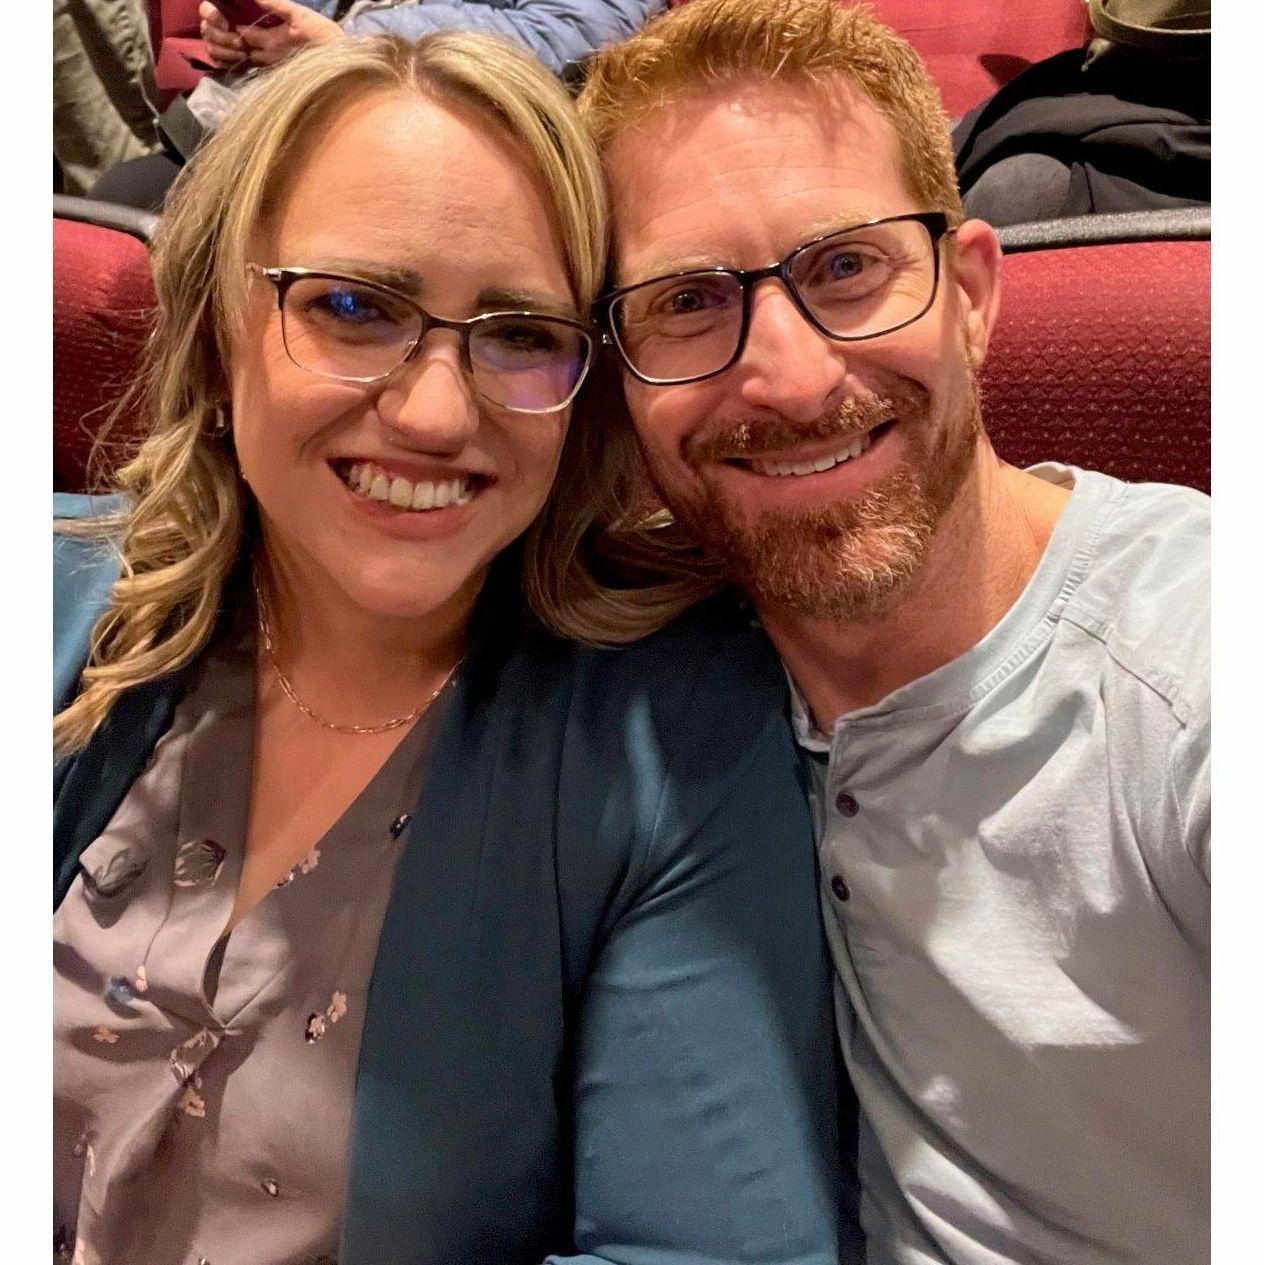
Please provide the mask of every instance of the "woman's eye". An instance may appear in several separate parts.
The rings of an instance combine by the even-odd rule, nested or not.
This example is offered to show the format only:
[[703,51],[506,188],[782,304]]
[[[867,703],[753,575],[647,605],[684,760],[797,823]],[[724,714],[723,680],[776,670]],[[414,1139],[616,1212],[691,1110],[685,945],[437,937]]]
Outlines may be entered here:
[[558,341],[553,332],[546,327],[529,323],[501,326],[496,333],[497,339],[507,346],[518,350],[550,352],[556,349]]
[[316,306],[330,316],[339,320],[359,324],[385,318],[387,314],[367,295],[349,290],[330,290],[318,300]]

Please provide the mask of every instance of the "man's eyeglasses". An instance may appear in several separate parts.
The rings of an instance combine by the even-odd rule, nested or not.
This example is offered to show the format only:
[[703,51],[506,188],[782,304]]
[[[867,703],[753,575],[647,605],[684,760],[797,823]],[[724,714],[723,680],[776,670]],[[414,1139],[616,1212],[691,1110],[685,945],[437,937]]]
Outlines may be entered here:
[[945,213],[929,212],[883,218],[840,230],[799,246],[776,265],[750,270],[720,268],[693,270],[659,277],[616,290],[600,299],[597,309],[623,362],[635,377],[652,386],[700,381],[726,371],[740,358],[749,332],[752,286],[767,278],[778,277],[805,319],[824,336],[842,342],[873,338],[904,327],[922,317],[934,303],[939,277],[939,243],[951,230]]
[[301,369],[329,379],[365,384],[383,381],[413,357],[430,329],[451,329],[459,335],[461,364],[475,391],[490,402],[518,413],[550,413],[564,408],[574,399],[590,366],[594,347],[593,332],[585,322],[529,312],[488,312],[462,321],[436,317],[394,289],[350,276],[295,267],[266,267],[249,263],[248,270],[269,280],[276,288],[285,348],[291,361]]

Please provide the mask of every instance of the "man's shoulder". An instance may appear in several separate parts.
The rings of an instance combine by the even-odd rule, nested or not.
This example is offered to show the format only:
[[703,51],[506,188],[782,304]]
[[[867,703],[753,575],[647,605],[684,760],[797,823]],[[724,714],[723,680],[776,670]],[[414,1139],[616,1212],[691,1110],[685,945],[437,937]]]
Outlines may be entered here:
[[1101,475],[1080,476],[1092,480],[1101,505],[1080,545],[1087,561],[1083,579],[1069,601],[1062,617],[1101,640],[1115,662],[1165,699],[1182,721],[1205,706],[1209,674],[1210,539],[1210,498],[1192,489],[1162,484],[1128,483]]

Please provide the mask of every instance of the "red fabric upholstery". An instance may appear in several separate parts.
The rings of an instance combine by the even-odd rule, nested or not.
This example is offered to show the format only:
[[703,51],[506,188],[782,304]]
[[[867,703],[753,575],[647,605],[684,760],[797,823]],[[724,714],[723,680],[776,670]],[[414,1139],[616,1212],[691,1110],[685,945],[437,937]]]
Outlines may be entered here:
[[[54,219],[54,488],[79,492],[88,488],[88,465],[94,439],[134,378],[156,300],[146,245],[127,234],[90,224]],[[136,420],[121,418],[110,431],[107,450],[113,467],[131,451],[139,435]]]
[[1042,250],[1005,256],[1001,315],[982,375],[985,424],[1000,455],[1021,466],[1052,458],[1133,480],[1170,482],[1210,491],[1210,244],[1205,241],[1166,241]]
[[1085,44],[1092,34],[1085,0],[1022,0],[1022,4],[993,0],[870,0],[874,15],[905,37],[919,53],[940,90],[948,116],[958,118],[989,97],[1029,65],[1067,49]]
[[[918,52],[939,88],[950,118],[960,118],[1032,63],[1087,42],[1092,34],[1085,0],[867,0],[874,15],[909,41]],[[673,8],[688,0],[668,0]]]
[[155,80],[166,99],[161,104],[168,104],[171,96],[192,90],[204,73],[192,66],[190,58],[210,63],[204,42],[199,38],[200,24],[198,13],[199,0],[149,0],[149,21],[152,47],[155,51]]

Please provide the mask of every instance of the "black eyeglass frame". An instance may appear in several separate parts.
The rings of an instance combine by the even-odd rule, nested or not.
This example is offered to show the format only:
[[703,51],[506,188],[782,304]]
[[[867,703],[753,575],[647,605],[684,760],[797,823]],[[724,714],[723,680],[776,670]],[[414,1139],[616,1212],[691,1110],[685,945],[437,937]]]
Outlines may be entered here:
[[[936,300],[941,269],[939,246],[943,239],[955,232],[944,212],[933,211],[902,214],[874,219],[829,232],[797,246],[779,262],[762,268],[746,270],[721,267],[685,270],[647,279],[599,296],[595,310],[603,330],[603,342],[613,345],[625,367],[638,380],[648,385],[680,385],[707,380],[727,371],[741,358],[749,333],[751,317],[751,296],[754,285],[767,278],[778,277],[796,307],[811,327],[828,339],[838,342],[857,342],[883,336],[904,328],[925,316]],[[792,264],[801,254],[837,237],[845,237],[859,230],[897,222],[918,222],[926,229],[931,239],[934,272],[931,292],[925,305],[917,314],[885,329],[861,335],[836,334],[823,324],[808,307],[791,275]],[[679,378],[655,378],[640,372],[632,363],[620,340],[612,315],[613,305],[622,297],[644,287],[675,279],[722,276],[736,278],[742,289],[742,321],[734,352],[723,365],[705,373]]]
[[[290,362],[303,371],[328,380],[368,385],[386,380],[415,357],[426,335],[433,329],[448,329],[458,333],[460,364],[476,393],[502,409],[530,415],[543,415],[557,412],[573,403],[591,368],[596,350],[597,330],[589,323],[556,314],[519,310],[492,311],[462,320],[443,318],[426,311],[409,296],[391,287],[353,275],[295,266],[270,267],[248,262],[246,270],[271,282],[276,289],[278,311],[282,318],[283,341]],[[305,279],[343,281],[386,296],[411,308],[421,318],[421,328],[398,363],[388,370],[371,376],[354,376],[326,373],[302,364],[296,359],[285,336],[285,298],[294,284]],[[571,391],[561,403],[546,408],[530,409],[512,406],[493,399],[477,388],[474,369],[469,349],[470,339],[476,328],[489,322],[507,318],[525,318],[564,325],[576,330],[585,340],[586,354],[583,366]]]

